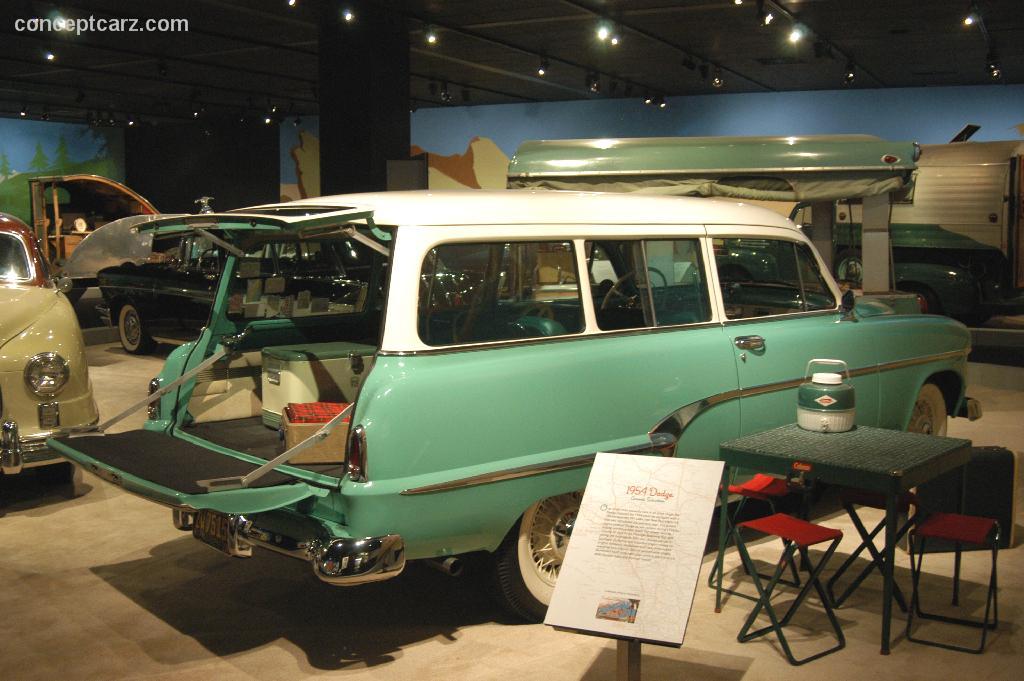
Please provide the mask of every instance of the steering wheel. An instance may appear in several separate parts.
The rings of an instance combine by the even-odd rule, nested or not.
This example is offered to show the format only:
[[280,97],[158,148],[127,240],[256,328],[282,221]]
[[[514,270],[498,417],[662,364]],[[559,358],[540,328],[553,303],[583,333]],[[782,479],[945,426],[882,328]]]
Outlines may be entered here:
[[[611,304],[612,298],[617,297],[622,298],[628,301],[632,301],[636,296],[628,296],[621,291],[622,286],[626,281],[635,276],[635,272],[631,271],[619,278],[611,287],[606,294],[601,304],[600,310],[607,310]],[[668,285],[667,277],[659,270],[653,267],[647,267],[648,272],[656,274],[661,280],[661,286],[666,289]]]
[[660,286],[667,288],[668,286],[668,282],[667,278],[661,271],[654,267],[648,266],[647,271],[649,273],[653,273],[659,276],[661,280]]
[[554,319],[554,313],[551,305],[541,302],[535,302],[526,307],[525,309],[520,312],[520,317],[533,316],[549,319]]
[[616,297],[624,299],[629,302],[633,297],[622,293],[621,289],[625,282],[634,276],[635,272],[631,271],[622,276],[617,279],[605,295],[600,308],[602,310],[607,310],[611,304],[612,300]]

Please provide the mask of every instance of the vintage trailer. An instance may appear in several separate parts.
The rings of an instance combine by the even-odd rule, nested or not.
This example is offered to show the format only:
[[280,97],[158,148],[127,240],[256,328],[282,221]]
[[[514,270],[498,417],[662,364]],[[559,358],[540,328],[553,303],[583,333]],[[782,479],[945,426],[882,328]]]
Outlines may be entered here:
[[[825,356],[846,361],[857,391],[856,423],[942,434],[948,416],[963,413],[969,336],[964,326],[945,317],[895,314],[888,307],[843,296],[805,235],[788,220],[770,211],[729,201],[548,191],[402,192],[340,196],[148,223],[158,234],[192,232],[215,240],[226,257],[208,322],[199,339],[174,350],[152,388],[150,419],[142,430],[102,436],[54,438],[50,443],[67,457],[113,484],[172,509],[175,525],[232,556],[246,556],[259,547],[308,561],[321,581],[348,586],[393,577],[411,559],[432,559],[453,570],[463,553],[488,552],[499,598],[514,612],[533,620],[542,616],[552,592],[590,466],[597,451],[715,458],[720,441],[795,420],[796,392],[809,359]],[[339,387],[353,403],[308,440],[286,451],[263,419],[271,385],[294,387],[294,380],[311,381],[306,398],[320,400]],[[296,463],[301,453],[345,419],[351,418],[347,449],[328,462]],[[762,263],[755,277],[738,281],[729,275],[730,254],[741,250]],[[319,363],[342,358],[350,363],[334,374]]]

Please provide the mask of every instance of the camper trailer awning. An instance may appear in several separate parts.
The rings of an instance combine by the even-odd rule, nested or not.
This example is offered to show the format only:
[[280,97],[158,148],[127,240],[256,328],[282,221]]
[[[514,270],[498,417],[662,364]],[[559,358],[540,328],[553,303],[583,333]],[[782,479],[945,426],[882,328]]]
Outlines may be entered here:
[[713,196],[760,200],[809,201],[864,197],[894,192],[908,185],[921,149],[914,142],[893,142],[866,135],[849,136],[638,138],[530,141],[520,145],[509,166],[508,188],[539,188],[678,195]]

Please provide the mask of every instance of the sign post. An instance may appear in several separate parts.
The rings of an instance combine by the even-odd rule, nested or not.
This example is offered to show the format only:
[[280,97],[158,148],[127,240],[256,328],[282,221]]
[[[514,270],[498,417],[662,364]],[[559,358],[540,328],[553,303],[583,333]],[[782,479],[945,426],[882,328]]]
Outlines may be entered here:
[[617,639],[617,677],[622,681],[640,681],[640,647],[642,642],[678,647],[682,645],[723,467],[722,462],[619,454],[599,453],[595,460],[544,623],[558,628]]

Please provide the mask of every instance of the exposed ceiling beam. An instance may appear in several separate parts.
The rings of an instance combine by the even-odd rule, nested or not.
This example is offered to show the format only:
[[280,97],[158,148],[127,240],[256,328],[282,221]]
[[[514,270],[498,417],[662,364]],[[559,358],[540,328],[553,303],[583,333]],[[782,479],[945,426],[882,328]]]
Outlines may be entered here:
[[728,73],[768,91],[776,91],[774,88],[734,69],[726,66],[707,57],[652,33],[633,24],[625,22],[619,17],[614,19],[588,5],[572,0],[558,0],[563,4],[588,13],[592,16],[610,19],[617,26],[627,30],[648,40],[670,48],[680,53],[685,57],[706,63],[720,70]]
[[[448,32],[466,36],[479,41],[488,43],[538,59],[544,58],[552,63],[556,62],[579,70],[584,73],[593,73],[610,76],[622,83],[637,87],[641,90],[660,92],[663,88],[654,86],[615,74],[607,70],[593,67],[568,59],[547,53],[542,54],[537,51],[484,35],[480,33],[420,16],[407,13],[406,16],[424,25],[434,26]],[[584,88],[580,88],[577,93],[581,92]]]
[[[579,94],[580,88],[573,87],[558,83],[546,78],[531,76],[527,74],[489,66],[438,52],[434,50],[419,48],[410,48],[411,52],[419,55],[450,62],[463,66],[515,79],[521,80],[535,84],[539,84],[569,92],[575,95]],[[515,97],[521,97],[517,95],[509,95]]]
[[[184,56],[173,54],[169,55],[101,44],[76,38],[72,46],[86,48],[109,53],[130,55],[140,59],[104,64],[105,67],[117,67],[142,63],[177,62],[218,70],[275,78],[315,85],[317,80],[240,66],[231,66],[214,62],[204,61],[195,57],[216,56],[236,53],[241,50],[227,50]],[[42,34],[36,33],[18,32],[0,26],[0,33],[34,41],[57,50],[61,47]],[[252,48],[242,48],[246,52]]]
[[[280,101],[290,101],[316,104],[315,99],[294,95],[278,95],[244,88],[204,83],[164,77],[158,82],[190,88],[192,90],[208,91],[233,92],[251,97],[263,97]],[[26,80],[44,78],[64,72],[77,72],[98,74],[105,77],[122,78],[145,81],[150,84],[155,81],[154,77],[128,73],[113,72],[101,68],[63,65],[62,66],[7,76],[9,79]],[[34,60],[23,59],[7,56],[0,52],[0,61],[5,61],[29,65],[38,67],[43,65]]]

